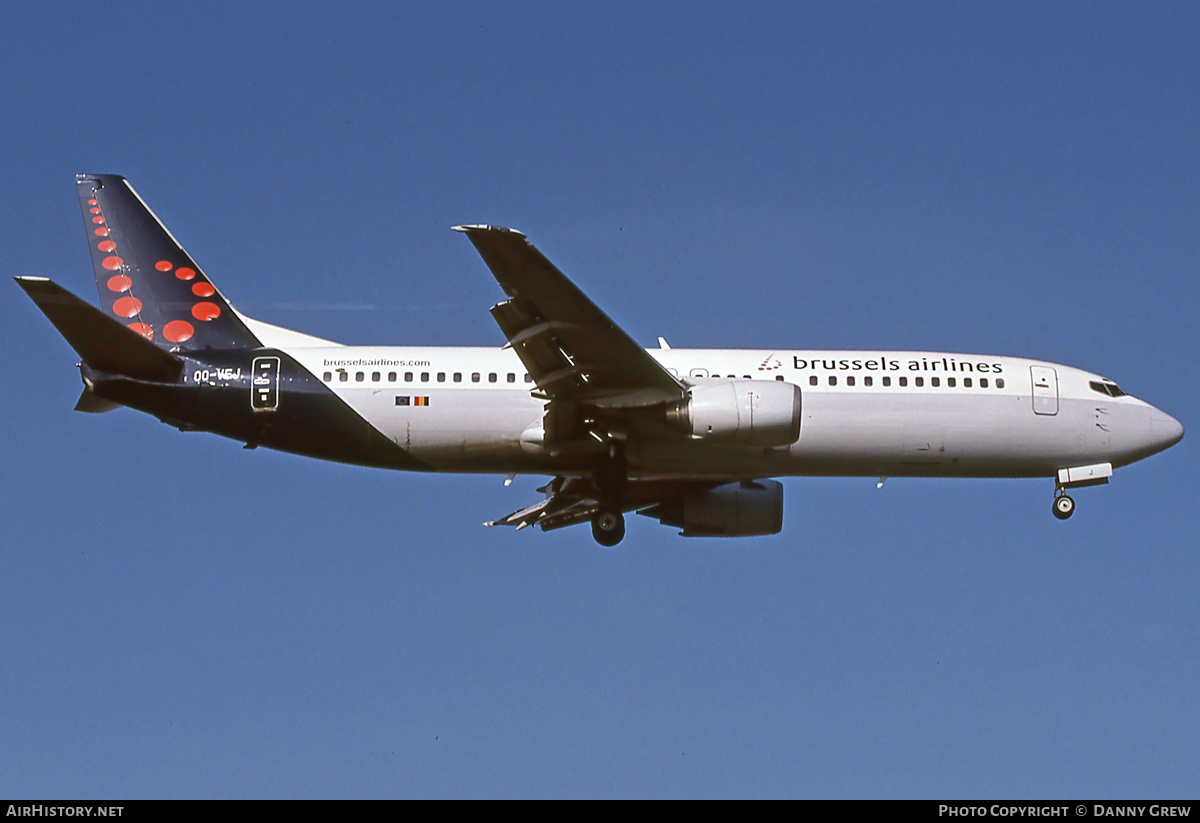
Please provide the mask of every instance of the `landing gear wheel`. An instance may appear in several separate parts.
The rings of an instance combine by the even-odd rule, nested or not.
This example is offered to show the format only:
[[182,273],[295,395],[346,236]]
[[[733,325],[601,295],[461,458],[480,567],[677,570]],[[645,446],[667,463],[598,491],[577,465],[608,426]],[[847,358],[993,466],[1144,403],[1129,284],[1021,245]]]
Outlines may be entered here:
[[1053,505],[1053,512],[1056,518],[1061,520],[1065,520],[1071,516],[1075,509],[1075,504],[1072,498],[1065,493],[1055,498]]
[[593,516],[592,525],[593,538],[601,545],[607,547],[612,547],[620,543],[625,534],[625,521],[623,515],[620,511],[609,509],[602,509]]

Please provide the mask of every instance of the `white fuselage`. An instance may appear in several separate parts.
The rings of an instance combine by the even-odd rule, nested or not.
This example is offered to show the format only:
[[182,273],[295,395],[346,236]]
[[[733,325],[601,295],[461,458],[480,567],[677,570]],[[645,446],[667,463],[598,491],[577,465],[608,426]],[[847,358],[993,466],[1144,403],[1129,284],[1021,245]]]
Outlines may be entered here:
[[[765,477],[787,475],[1017,477],[1051,476],[1064,467],[1103,463],[1121,466],[1159,451],[1181,438],[1183,429],[1173,418],[1131,395],[1111,396],[1093,386],[1104,378],[1075,368],[1023,358],[920,352],[655,349],[648,352],[683,382],[696,385],[733,380],[782,380],[799,386],[803,397],[800,436],[791,446],[770,448],[732,447],[685,439],[631,441],[628,456],[631,476],[645,478]],[[289,353],[381,433],[437,471],[571,473],[587,468],[565,466],[542,447],[541,426],[545,405],[514,352],[493,347],[289,347]]]

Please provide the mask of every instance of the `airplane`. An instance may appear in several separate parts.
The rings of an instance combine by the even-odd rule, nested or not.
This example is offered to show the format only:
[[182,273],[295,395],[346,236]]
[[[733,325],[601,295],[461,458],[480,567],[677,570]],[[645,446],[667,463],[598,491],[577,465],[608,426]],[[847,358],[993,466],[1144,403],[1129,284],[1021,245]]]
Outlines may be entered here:
[[753,536],[780,533],[783,519],[782,476],[900,477],[1053,478],[1052,514],[1065,521],[1076,509],[1069,489],[1107,483],[1115,469],[1162,451],[1183,438],[1181,423],[1100,375],[1053,363],[1016,357],[915,351],[720,350],[641,347],[516,230],[485,225],[458,225],[508,297],[489,310],[507,341],[502,347],[348,346],[255,320],[236,310],[122,176],[81,173],[76,181],[102,306],[98,309],[44,277],[14,278],[80,357],[83,390],[75,409],[96,414],[126,405],[180,429],[210,432],[261,447],[350,464],[413,471],[476,473],[547,475],[540,501],[485,524],[552,530],[588,521],[599,544],[615,547],[625,535],[625,513],[635,512],[681,530],[682,536]]

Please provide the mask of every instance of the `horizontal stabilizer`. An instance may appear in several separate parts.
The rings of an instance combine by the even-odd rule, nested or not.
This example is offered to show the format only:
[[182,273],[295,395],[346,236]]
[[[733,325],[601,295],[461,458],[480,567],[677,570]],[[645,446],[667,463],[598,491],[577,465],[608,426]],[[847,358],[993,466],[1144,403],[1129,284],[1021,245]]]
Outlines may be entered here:
[[89,386],[85,386],[74,408],[75,411],[94,414],[104,413],[121,407],[120,404],[102,398],[95,394]]
[[173,354],[158,347],[141,335],[46,278],[16,277],[17,282],[84,361],[96,370],[154,382],[175,382],[182,370],[183,362]]

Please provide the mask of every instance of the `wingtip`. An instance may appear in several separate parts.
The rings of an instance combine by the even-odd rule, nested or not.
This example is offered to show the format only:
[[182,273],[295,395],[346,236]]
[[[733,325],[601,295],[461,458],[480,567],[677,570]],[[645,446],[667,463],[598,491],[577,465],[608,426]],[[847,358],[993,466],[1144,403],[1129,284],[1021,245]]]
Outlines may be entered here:
[[451,230],[462,233],[483,232],[510,233],[522,237],[526,237],[525,233],[513,228],[494,226],[486,224],[462,224],[464,225],[453,226]]

